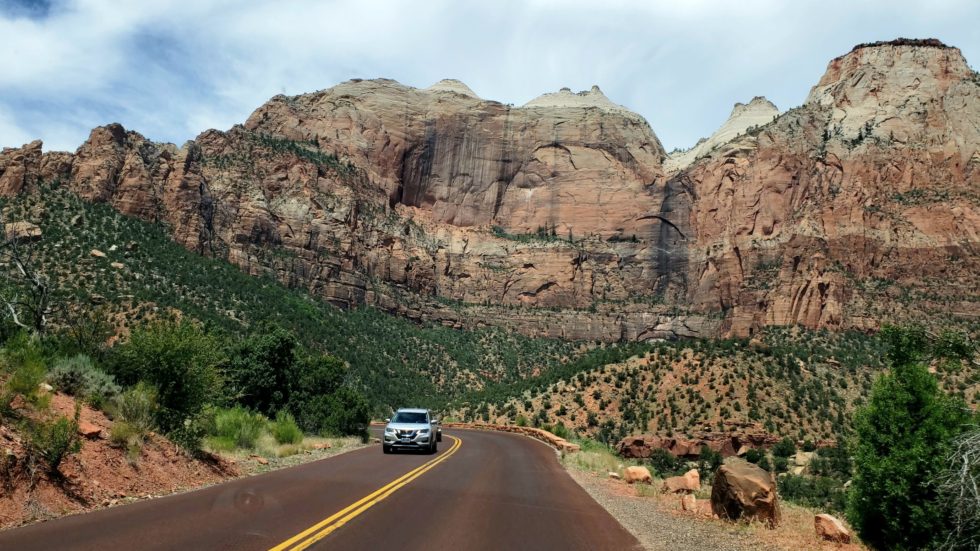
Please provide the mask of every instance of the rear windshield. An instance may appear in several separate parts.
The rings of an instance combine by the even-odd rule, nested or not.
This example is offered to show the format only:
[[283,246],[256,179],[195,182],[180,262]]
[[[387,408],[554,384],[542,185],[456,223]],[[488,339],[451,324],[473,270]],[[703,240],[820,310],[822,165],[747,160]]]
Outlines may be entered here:
[[427,423],[426,415],[424,412],[397,412],[392,420],[395,423]]

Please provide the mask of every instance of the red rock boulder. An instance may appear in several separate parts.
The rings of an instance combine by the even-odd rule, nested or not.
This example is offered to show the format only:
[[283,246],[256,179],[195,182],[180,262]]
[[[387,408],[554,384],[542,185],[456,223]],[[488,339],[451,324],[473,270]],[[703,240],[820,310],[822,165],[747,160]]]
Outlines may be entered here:
[[773,527],[779,523],[780,517],[776,482],[773,476],[767,471],[751,463],[739,461],[721,466],[715,474],[712,487],[711,500],[712,511],[722,519],[738,520],[743,518],[760,520]]
[[816,514],[814,520],[815,531],[820,538],[830,541],[840,543],[850,543],[851,539],[851,534],[839,519],[829,514]]

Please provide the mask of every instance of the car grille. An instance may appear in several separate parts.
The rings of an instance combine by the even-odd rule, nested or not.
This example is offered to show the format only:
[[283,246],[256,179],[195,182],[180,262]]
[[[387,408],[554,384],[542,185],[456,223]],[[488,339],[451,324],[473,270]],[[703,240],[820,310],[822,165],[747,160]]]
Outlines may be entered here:
[[414,438],[417,431],[413,430],[396,430],[396,435],[400,438]]

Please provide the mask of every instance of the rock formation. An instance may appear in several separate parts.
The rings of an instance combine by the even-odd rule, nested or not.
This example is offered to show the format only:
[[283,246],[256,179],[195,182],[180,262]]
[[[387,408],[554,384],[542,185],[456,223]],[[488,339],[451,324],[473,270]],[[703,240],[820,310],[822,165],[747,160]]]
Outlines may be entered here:
[[350,81],[316,93],[275,97],[229,131],[208,130],[182,147],[155,143],[116,124],[97,128],[75,153],[42,153],[40,142],[0,152],[0,194],[30,191],[41,181],[59,180],[88,200],[106,202],[126,214],[164,223],[178,242],[199,253],[227,259],[249,273],[269,275],[344,307],[368,304],[402,315],[456,327],[496,325],[532,335],[578,339],[621,340],[750,333],[767,324],[803,324],[809,327],[866,328],[891,315],[919,315],[938,305],[955,312],[976,312],[980,210],[976,193],[980,163],[980,85],[957,49],[931,43],[894,42],[864,46],[832,61],[805,104],[767,123],[775,107],[760,98],[736,108],[731,121],[683,168],[664,169],[666,154],[644,119],[609,100],[598,90],[546,94],[519,108],[484,100],[459,81],[447,80],[419,90],[390,80]]
[[712,485],[711,500],[712,511],[720,518],[729,520],[752,519],[764,522],[771,527],[778,525],[780,518],[777,487],[775,480],[770,473],[753,464],[742,461],[722,465],[715,474]]
[[671,154],[663,165],[668,173],[674,173],[688,167],[696,160],[722,145],[749,131],[766,125],[774,120],[779,114],[778,108],[771,102],[764,97],[758,96],[751,100],[748,104],[736,103],[729,117],[723,125],[709,137],[701,140],[693,147],[684,151]]

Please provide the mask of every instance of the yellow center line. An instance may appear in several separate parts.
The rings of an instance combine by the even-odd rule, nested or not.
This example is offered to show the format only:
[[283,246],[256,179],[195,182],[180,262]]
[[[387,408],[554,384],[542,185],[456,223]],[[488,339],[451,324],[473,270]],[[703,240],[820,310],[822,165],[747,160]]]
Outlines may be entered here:
[[349,506],[278,545],[274,547],[269,551],[298,551],[306,548],[325,537],[344,524],[362,513],[448,458],[460,448],[462,441],[457,437],[449,436],[456,441],[444,454],[431,460],[382,487]]

